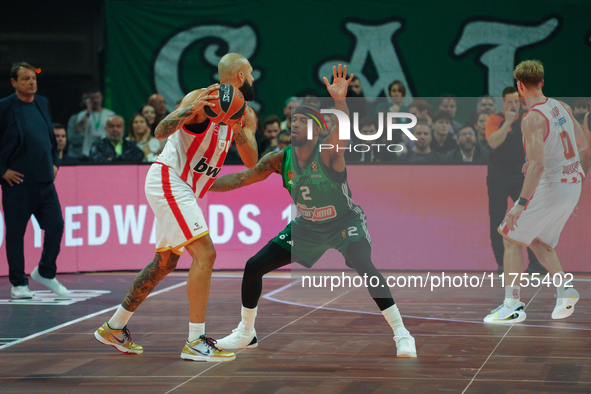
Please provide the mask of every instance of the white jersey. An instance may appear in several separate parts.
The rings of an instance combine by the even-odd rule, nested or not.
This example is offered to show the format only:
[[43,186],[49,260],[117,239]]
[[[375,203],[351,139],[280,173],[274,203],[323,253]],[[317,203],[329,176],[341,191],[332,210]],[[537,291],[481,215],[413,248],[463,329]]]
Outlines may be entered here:
[[233,138],[233,131],[227,126],[210,122],[205,131],[197,134],[188,130],[183,126],[170,136],[162,152],[156,162],[164,164],[177,173],[183,181],[187,183],[199,198],[203,197],[218,175],[225,159]]
[[540,183],[560,182],[565,183],[578,183],[582,181],[585,176],[581,167],[575,137],[574,121],[571,116],[562,103],[554,99],[547,98],[545,102],[539,103],[532,106],[529,111],[535,111],[541,114],[546,119],[548,129],[544,138],[544,171]]

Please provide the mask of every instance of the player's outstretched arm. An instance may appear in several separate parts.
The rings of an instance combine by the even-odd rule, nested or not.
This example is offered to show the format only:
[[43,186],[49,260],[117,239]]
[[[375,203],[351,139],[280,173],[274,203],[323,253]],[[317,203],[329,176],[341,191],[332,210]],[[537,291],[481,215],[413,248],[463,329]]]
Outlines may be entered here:
[[173,134],[184,124],[191,119],[197,117],[197,121],[201,122],[205,120],[205,115],[202,111],[204,106],[214,107],[216,105],[207,100],[218,98],[218,94],[209,94],[213,91],[219,88],[219,84],[213,84],[207,88],[196,90],[186,95],[182,101],[178,109],[172,112],[163,119],[157,126],[155,130],[155,137],[160,140],[164,139]]
[[[347,66],[342,67],[339,63],[338,70],[336,66],[333,66],[333,81],[331,85],[325,76],[323,79],[329,93],[334,100],[336,109],[345,113],[349,117],[349,111],[346,102],[346,96],[348,87],[353,77],[352,73],[347,80]],[[339,122],[337,122],[330,133],[323,142],[335,146],[339,145],[339,148],[346,148],[348,141],[339,139]],[[344,155],[344,149],[339,149],[337,154]]]
[[265,180],[273,172],[281,173],[281,168],[283,160],[283,150],[278,152],[271,152],[266,155],[251,169],[246,169],[240,172],[225,175],[216,179],[208,191],[212,192],[223,192],[236,189]]
[[256,116],[254,112],[250,107],[246,107],[246,112],[244,118],[244,126],[241,125],[241,122],[236,122],[232,127],[235,137],[236,146],[242,160],[246,167],[250,169],[254,168],[257,163],[258,157],[258,149],[255,137],[257,122]]

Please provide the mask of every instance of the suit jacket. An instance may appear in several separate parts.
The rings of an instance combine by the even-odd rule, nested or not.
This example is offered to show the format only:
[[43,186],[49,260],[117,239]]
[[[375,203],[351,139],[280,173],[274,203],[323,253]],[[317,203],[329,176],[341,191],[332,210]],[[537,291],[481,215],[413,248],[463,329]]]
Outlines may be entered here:
[[[24,146],[25,135],[24,124],[24,116],[21,105],[16,93],[0,100],[0,177],[10,168],[14,160]],[[59,167],[59,158],[57,150],[57,143],[52,124],[49,102],[47,98],[35,94],[34,104],[36,104],[48,126],[49,133],[49,137],[52,147],[52,152],[53,164]],[[4,179],[0,178],[0,183],[7,184]]]

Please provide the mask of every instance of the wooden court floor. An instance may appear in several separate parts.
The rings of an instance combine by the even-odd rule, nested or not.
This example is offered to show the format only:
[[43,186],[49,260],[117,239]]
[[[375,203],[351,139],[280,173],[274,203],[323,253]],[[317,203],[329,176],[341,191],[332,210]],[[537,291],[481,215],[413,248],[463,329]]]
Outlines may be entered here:
[[[266,277],[256,325],[260,343],[258,348],[238,351],[236,361],[224,363],[201,363],[181,360],[179,356],[188,332],[188,305],[185,286],[186,272],[168,276],[137,311],[128,325],[134,341],[144,346],[144,354],[137,356],[124,355],[95,341],[92,333],[109,318],[129,287],[134,273],[63,275],[59,278],[68,288],[80,290],[80,301],[67,305],[14,303],[0,300],[0,393],[368,393],[591,393],[591,301],[588,278],[574,284],[582,296],[574,315],[564,321],[554,321],[549,317],[555,301],[550,295],[533,289],[522,290],[522,299],[527,305],[528,320],[517,325],[495,326],[481,324],[482,317],[502,301],[500,290],[452,291],[435,296],[416,289],[395,289],[394,295],[408,328],[416,339],[418,359],[398,359],[391,331],[375,305],[362,289],[336,292],[318,299],[296,289],[289,274]],[[241,273],[216,273],[212,281],[206,324],[208,335],[217,338],[227,335],[239,322]],[[8,299],[11,293],[8,279],[1,278],[0,299]],[[83,290],[103,293],[84,299]],[[43,290],[32,283],[31,290]]]

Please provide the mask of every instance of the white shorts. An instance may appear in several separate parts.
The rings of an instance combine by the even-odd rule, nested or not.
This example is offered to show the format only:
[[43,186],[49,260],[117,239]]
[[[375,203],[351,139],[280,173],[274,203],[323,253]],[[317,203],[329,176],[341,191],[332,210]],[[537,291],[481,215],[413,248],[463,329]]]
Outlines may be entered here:
[[169,250],[182,256],[184,246],[208,234],[209,232],[203,213],[197,203],[197,197],[187,183],[182,180],[178,174],[167,166],[160,163],[154,163],[150,168],[146,178],[145,191],[147,199],[156,217],[155,235],[156,239],[156,252]]
[[521,245],[528,246],[536,239],[549,249],[555,248],[558,243],[562,229],[578,203],[581,191],[581,183],[566,183],[555,182],[540,184],[516,223],[515,229],[511,232],[506,225],[506,217],[498,229],[499,233],[509,240]]

